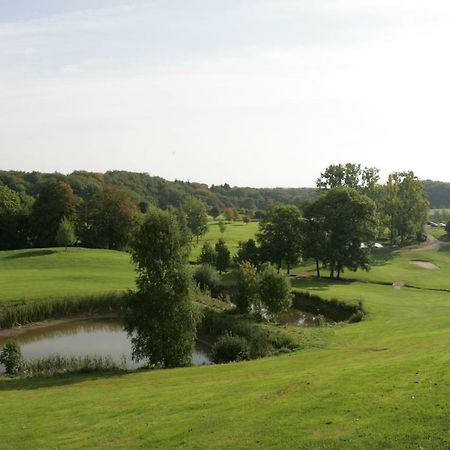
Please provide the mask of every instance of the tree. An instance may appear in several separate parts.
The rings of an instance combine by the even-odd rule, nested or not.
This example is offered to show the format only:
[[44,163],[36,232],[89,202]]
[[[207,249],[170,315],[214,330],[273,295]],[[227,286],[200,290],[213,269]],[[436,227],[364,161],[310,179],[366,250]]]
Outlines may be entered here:
[[230,252],[223,239],[222,238],[218,240],[215,246],[216,256],[217,254],[216,261],[216,269],[221,273],[227,270],[229,266],[231,261],[231,257]]
[[232,207],[227,207],[229,208],[224,209],[223,214],[225,218],[228,222],[238,220],[239,218],[239,214],[236,208]]
[[339,187],[345,187],[359,189],[366,191],[371,191],[377,184],[379,180],[379,170],[376,168],[361,168],[361,164],[346,163],[345,165],[339,164],[335,165],[331,165],[321,174],[316,183],[317,187],[321,190],[328,190]]
[[274,205],[268,212],[266,219],[260,223],[257,238],[260,244],[261,250],[261,258],[265,261],[276,263],[278,272],[284,262],[287,267],[287,272],[290,273],[290,268],[299,261],[301,255],[302,243],[302,221],[300,211],[297,207],[290,205]]
[[34,243],[38,246],[46,247],[56,245],[55,239],[60,222],[65,217],[72,221],[76,220],[78,209],[81,203],[81,199],[76,195],[68,184],[62,181],[57,181],[46,184],[42,189],[33,205],[31,215],[31,222],[34,234]]
[[0,363],[4,365],[6,373],[10,375],[15,375],[20,372],[23,364],[22,355],[21,349],[19,345],[16,341],[8,341],[0,353]]
[[254,239],[250,239],[246,241],[239,241],[239,247],[235,256],[234,259],[237,263],[242,263],[243,261],[247,261],[253,265],[253,266],[258,267],[260,262],[260,252],[258,248]]
[[74,226],[70,220],[64,217],[61,221],[58,228],[56,238],[57,245],[61,247],[65,247],[66,252],[67,251],[67,247],[72,245],[76,242],[76,238]]
[[130,239],[132,234],[138,223],[140,212],[135,202],[129,194],[117,188],[110,186],[106,186],[103,190],[97,193],[92,199],[88,206],[87,229],[86,238],[90,244],[99,247],[111,249],[122,249],[126,247]]
[[208,264],[213,266],[216,264],[217,256],[217,252],[212,246],[209,241],[205,241],[198,259],[198,262],[202,264]]
[[237,286],[236,293],[234,297],[234,301],[237,311],[242,314],[248,314],[251,310],[251,308],[259,303],[257,272],[255,267],[248,261],[242,261],[239,266],[237,277]]
[[325,260],[327,245],[327,235],[324,223],[324,218],[320,211],[321,203],[319,202],[313,202],[304,206],[303,210],[304,220],[302,226],[303,234],[302,247],[303,257],[307,259],[311,258],[315,260],[317,277],[320,278],[320,262]]
[[137,292],[129,296],[124,320],[126,329],[132,339],[133,357],[137,360],[146,359],[150,366],[165,368],[190,365],[196,334],[197,317],[192,298],[192,280],[188,268],[186,252],[182,244],[177,218],[173,213],[156,209],[150,209],[147,218],[136,234],[131,245],[131,254],[137,270]]
[[183,205],[183,209],[186,215],[187,219],[187,223],[192,233],[196,238],[198,244],[199,237],[203,235],[207,232],[208,228],[208,217],[206,208],[203,202],[192,196],[190,196],[184,201]]
[[258,285],[258,294],[262,304],[270,315],[274,316],[287,309],[292,305],[292,296],[290,282],[284,275],[277,273],[269,264],[259,276]]
[[222,234],[225,232],[226,228],[226,223],[222,220],[220,220],[218,224],[219,225],[219,229]]
[[385,195],[383,203],[383,211],[385,220],[390,232],[390,240],[392,245],[396,243],[398,236],[402,245],[411,241],[416,240],[418,234],[423,231],[428,216],[429,206],[423,186],[422,182],[415,176],[413,172],[403,172],[390,174],[385,187]]
[[308,220],[314,220],[318,228],[317,232],[324,243],[317,247],[315,255],[313,250],[309,255],[321,260],[330,270],[330,277],[334,278],[336,273],[338,280],[345,267],[355,272],[359,267],[368,270],[369,266],[370,246],[375,240],[378,224],[378,217],[375,202],[357,190],[349,188],[336,188],[329,191],[317,200],[308,215]]
[[450,237],[450,221],[448,221],[445,228],[447,235],[449,235]]
[[5,186],[0,186],[0,250],[12,249],[17,248],[26,247],[28,243],[27,238],[27,216],[23,208],[20,195],[15,191]]
[[218,207],[217,206],[213,206],[209,211],[210,216],[215,219],[220,215],[220,211]]

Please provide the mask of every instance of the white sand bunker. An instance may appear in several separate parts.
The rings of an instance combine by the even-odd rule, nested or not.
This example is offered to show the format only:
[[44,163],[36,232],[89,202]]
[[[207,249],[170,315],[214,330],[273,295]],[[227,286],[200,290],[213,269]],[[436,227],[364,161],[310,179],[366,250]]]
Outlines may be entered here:
[[422,260],[413,260],[409,262],[422,268],[427,269],[434,270],[439,268],[438,266],[431,262]]

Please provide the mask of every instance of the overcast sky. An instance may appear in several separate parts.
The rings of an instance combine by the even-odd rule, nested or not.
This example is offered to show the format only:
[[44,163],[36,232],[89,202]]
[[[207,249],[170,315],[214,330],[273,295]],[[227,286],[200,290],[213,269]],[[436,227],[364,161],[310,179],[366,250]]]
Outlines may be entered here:
[[414,170],[419,177],[450,181],[450,2],[446,0],[154,0],[0,0],[0,169],[10,169],[71,172],[80,169],[99,171],[118,169],[146,172],[166,178],[250,186],[310,186],[328,164],[351,161],[380,168],[384,176],[396,170]]

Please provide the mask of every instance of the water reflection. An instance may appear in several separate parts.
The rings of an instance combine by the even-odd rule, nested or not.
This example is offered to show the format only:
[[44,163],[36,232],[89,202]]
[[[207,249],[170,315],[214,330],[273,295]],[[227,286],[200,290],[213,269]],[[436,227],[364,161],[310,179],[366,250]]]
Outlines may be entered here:
[[[53,354],[59,354],[63,356],[83,356],[87,355],[110,356],[115,362],[120,363],[125,359],[127,368],[134,369],[142,367],[144,363],[136,363],[132,358],[131,341],[117,319],[86,319],[53,324],[42,328],[30,329],[23,333],[12,338],[21,345],[24,360],[28,361],[46,357]],[[212,364],[209,355],[209,347],[204,343],[197,342],[192,358],[193,365]],[[0,349],[5,344],[8,338],[0,338]],[[3,368],[0,364],[0,372]]]

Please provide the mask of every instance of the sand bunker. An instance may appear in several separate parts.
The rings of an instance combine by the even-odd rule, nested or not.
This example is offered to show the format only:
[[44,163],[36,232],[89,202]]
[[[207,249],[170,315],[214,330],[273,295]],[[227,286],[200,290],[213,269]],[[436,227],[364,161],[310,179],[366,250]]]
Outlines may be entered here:
[[428,261],[418,260],[411,260],[410,263],[418,266],[425,269],[429,269],[433,270],[438,269],[438,266]]

